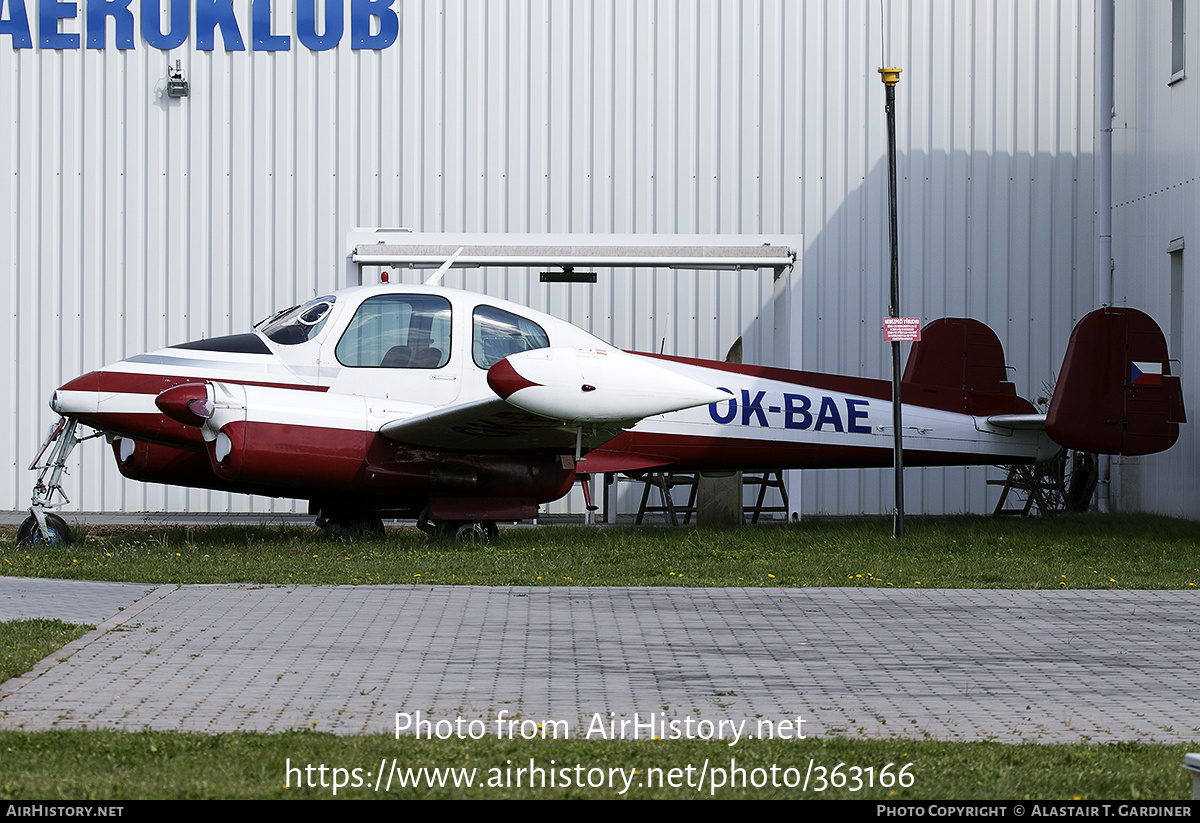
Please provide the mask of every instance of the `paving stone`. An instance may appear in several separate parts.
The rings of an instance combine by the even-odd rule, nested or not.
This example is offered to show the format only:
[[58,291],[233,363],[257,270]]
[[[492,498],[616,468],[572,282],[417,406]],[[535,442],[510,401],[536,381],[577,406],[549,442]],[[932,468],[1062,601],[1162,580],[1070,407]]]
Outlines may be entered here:
[[[805,736],[1057,742],[1134,740],[1173,743],[1200,740],[1200,718],[1191,691],[1200,676],[1200,600],[1191,592],[823,589],[547,588],[502,587],[189,585],[114,589],[96,600],[110,619],[24,676],[0,685],[0,728],[28,730],[65,727],[224,731],[312,728],[341,734],[392,733],[398,711],[430,720],[479,720],[494,725],[499,716],[564,721],[575,734],[600,719],[748,721],[747,726],[802,718]],[[84,597],[71,581],[37,581],[62,586],[60,594],[38,590],[41,609],[72,608]],[[0,605],[31,600],[15,596],[0,582]]]
[[95,625],[109,618],[120,609],[132,604],[155,588],[154,584],[121,583],[10,577],[0,577],[0,621],[40,619],[55,619],[74,624]]

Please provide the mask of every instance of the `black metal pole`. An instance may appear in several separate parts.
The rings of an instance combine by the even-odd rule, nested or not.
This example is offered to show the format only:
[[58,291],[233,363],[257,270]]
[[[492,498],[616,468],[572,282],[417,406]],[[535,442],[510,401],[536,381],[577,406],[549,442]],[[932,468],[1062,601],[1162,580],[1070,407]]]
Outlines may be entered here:
[[[891,251],[889,316],[894,319],[900,317],[899,296],[899,271],[895,121],[895,88],[902,70],[898,68],[882,68],[878,70],[885,87],[885,107],[887,119],[889,183],[889,220]],[[893,425],[894,433],[894,510],[893,537],[898,539],[904,536],[904,503],[902,437],[902,405],[900,379],[900,342],[894,340],[891,344]]]

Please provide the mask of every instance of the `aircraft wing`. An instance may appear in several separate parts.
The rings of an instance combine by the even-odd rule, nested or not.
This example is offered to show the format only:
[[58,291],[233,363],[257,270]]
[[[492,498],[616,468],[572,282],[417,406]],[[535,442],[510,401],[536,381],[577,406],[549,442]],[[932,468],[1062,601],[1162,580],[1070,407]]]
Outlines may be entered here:
[[[567,426],[560,420],[554,420],[521,410],[497,398],[436,410],[385,424],[380,431],[387,438],[408,445],[441,450],[488,451],[554,451],[571,454],[575,447],[575,428]],[[617,427],[584,428],[582,443],[583,457],[576,471],[593,473],[641,471],[650,468],[666,466],[678,462],[675,457],[636,453],[625,450],[611,450],[601,448],[624,430]]]
[[[561,419],[553,419],[523,410],[498,397],[438,409],[390,422],[381,427],[380,433],[391,440],[419,447],[459,451],[524,451],[529,450],[574,452],[576,437],[575,427],[565,425]],[[582,446],[589,450],[607,442],[622,432],[622,427],[600,427],[584,428]]]
[[[517,353],[495,363],[488,371],[488,384],[497,395],[392,421],[381,427],[380,432],[389,439],[421,447],[467,451],[505,451],[532,450],[574,452],[578,435],[582,452],[596,449],[647,417],[726,399],[726,393],[674,372],[650,360],[613,349],[550,348]],[[596,465],[624,467],[628,470],[673,462],[672,458],[607,453],[596,457]]]

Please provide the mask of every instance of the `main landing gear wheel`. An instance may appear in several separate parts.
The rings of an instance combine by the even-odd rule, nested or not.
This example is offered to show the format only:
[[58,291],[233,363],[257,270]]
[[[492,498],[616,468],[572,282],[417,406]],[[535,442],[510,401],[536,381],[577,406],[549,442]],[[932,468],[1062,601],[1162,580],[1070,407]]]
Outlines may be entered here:
[[50,534],[43,536],[39,531],[35,517],[31,515],[24,520],[17,531],[17,544],[22,545],[40,545],[51,546],[66,545],[71,543],[71,535],[69,526],[62,517],[52,513],[45,513],[46,524]]
[[467,543],[488,543],[497,540],[499,532],[496,522],[488,520],[471,521],[451,520],[435,521],[430,518],[430,507],[426,506],[417,519],[417,528],[435,539],[452,539]]
[[343,517],[335,516],[326,517],[323,513],[316,521],[316,525],[324,531],[328,539],[333,540],[373,539],[385,536],[384,526],[381,518],[373,516]]
[[489,543],[498,539],[499,531],[495,521],[441,521],[436,523],[427,523],[422,529],[435,538],[444,539],[451,539],[464,543]]
[[488,543],[494,541],[498,536],[498,528],[494,521],[470,521],[452,524],[454,537],[458,542],[479,543]]

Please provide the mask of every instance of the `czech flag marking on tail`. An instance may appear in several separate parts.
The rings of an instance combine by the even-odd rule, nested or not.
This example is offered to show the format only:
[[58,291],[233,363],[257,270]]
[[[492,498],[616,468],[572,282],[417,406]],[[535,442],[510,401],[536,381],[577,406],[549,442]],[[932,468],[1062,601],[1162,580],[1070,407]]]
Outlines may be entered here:
[[1154,362],[1141,362],[1131,361],[1131,384],[1137,386],[1162,385],[1163,369],[1162,363]]

